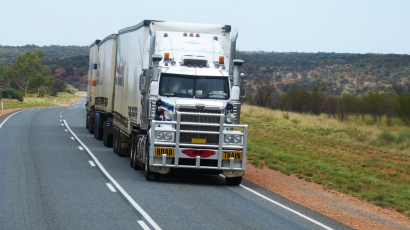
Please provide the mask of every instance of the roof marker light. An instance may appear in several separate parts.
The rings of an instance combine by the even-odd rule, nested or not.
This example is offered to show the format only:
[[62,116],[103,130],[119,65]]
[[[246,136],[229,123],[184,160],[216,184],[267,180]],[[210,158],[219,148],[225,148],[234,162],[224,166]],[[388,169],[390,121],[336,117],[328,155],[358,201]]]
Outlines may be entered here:
[[164,53],[164,60],[169,60],[170,58],[170,53]]
[[217,41],[218,41],[218,36],[214,36],[213,39]]
[[224,65],[222,68],[224,71],[226,69]]
[[164,33],[164,37],[168,37],[168,33]]
[[186,38],[187,34],[188,33],[183,33],[183,37],[184,35]]
[[191,67],[191,64],[188,64],[188,67]]
[[188,36],[193,37],[193,33],[189,33],[191,34]]
[[168,63],[165,63],[165,66],[168,66]]
[[197,32],[196,37],[200,37],[200,34],[198,33]]
[[224,56],[219,56],[219,64],[224,64]]

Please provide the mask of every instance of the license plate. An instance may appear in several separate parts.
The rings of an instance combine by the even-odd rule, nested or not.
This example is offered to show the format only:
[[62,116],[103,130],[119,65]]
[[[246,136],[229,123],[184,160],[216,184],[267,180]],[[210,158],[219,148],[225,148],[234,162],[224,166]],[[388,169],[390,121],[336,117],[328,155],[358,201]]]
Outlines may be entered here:
[[241,160],[242,158],[242,152],[232,151],[224,151],[223,154],[223,159],[227,160],[231,159],[229,158],[232,157],[236,160]]
[[196,138],[192,138],[191,142],[194,144],[206,144],[206,139]]
[[173,157],[174,155],[174,149],[170,148],[155,148],[155,156],[162,156],[162,154],[166,154],[169,157]]

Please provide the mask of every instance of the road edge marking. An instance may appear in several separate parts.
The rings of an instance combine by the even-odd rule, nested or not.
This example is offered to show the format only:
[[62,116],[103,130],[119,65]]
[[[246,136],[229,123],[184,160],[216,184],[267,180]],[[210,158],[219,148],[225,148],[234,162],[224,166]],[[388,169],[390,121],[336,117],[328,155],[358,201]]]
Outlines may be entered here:
[[303,214],[284,205],[269,198],[247,187],[241,184],[239,186],[247,190],[264,199],[276,205],[293,213],[299,216],[316,224],[328,230],[333,230],[333,228],[331,228]]
[[149,215],[143,210],[141,206],[139,206],[137,202],[134,200],[132,198],[115,180],[105,169],[103,166],[90,150],[88,148],[77,136],[71,129],[68,125],[65,119],[63,121],[66,127],[69,131],[74,137],[83,147],[94,161],[95,163],[104,174],[118,190],[128,201],[141,215],[143,215],[146,220],[157,230],[161,230],[161,229]]
[[16,114],[21,112],[26,110],[21,110],[19,111],[18,111],[12,114],[5,119],[0,125],[0,130],[2,127],[4,123],[5,125],[5,123],[8,119]]

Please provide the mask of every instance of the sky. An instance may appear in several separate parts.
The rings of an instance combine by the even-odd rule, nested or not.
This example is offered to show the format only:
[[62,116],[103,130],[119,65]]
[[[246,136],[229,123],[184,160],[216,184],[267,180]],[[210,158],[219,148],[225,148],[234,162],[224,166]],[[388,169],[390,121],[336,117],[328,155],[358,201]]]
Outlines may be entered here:
[[379,53],[410,54],[410,0],[200,0],[74,0],[0,0],[0,46],[23,46],[27,44],[32,44],[40,46],[61,45],[89,46],[95,39],[101,39],[126,27],[133,26],[146,19],[183,22],[230,25],[238,30],[237,48],[242,51],[307,52],[364,53]]

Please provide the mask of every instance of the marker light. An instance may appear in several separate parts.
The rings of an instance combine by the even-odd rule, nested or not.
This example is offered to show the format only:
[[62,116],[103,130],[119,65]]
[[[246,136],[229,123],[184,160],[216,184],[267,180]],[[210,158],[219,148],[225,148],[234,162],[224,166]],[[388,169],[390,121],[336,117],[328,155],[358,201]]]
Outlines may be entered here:
[[165,66],[168,66],[168,63],[165,63]]
[[224,56],[219,56],[219,64],[224,64]]
[[217,41],[218,41],[218,36],[214,36],[213,39]]
[[168,37],[168,34],[166,33],[164,33],[164,37]]
[[193,33],[189,33],[191,34],[188,36],[193,37]]
[[169,60],[170,58],[170,53],[164,53],[164,60]]
[[197,32],[196,37],[200,37],[200,34],[198,33]]
[[183,33],[183,37],[184,35],[186,38],[187,34],[188,33]]

